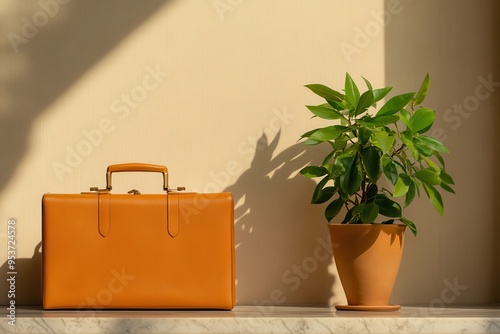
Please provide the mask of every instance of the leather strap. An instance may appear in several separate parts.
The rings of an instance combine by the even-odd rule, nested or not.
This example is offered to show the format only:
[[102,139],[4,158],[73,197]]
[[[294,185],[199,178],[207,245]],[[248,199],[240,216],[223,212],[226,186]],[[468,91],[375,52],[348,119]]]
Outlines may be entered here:
[[111,196],[109,192],[98,192],[98,216],[99,232],[101,236],[105,237],[109,234],[111,225],[111,213],[110,198]]
[[[106,237],[109,233],[111,228],[111,194],[108,192],[98,192],[98,226],[99,232],[102,237]],[[179,232],[179,195],[175,193],[171,193],[166,196],[167,198],[167,231],[171,237],[176,237]]]
[[171,237],[176,237],[179,231],[179,195],[175,193],[171,193],[167,195],[167,228],[168,232]]

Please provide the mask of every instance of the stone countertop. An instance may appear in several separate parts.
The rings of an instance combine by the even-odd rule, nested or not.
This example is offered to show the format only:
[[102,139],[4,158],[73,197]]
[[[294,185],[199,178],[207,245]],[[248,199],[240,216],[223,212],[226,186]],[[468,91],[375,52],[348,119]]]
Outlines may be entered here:
[[312,307],[238,306],[231,311],[207,311],[158,310],[88,311],[45,311],[38,307],[20,307],[16,309],[15,326],[9,325],[8,310],[3,305],[1,311],[0,332],[5,333],[155,333],[454,333],[500,333],[500,306],[488,307],[433,308],[403,307],[398,312],[379,312],[337,311],[333,308]]

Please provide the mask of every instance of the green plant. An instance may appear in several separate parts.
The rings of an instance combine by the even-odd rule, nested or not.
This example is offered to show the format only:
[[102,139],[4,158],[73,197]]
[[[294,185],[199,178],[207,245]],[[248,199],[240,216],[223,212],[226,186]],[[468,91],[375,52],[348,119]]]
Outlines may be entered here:
[[430,82],[428,74],[417,93],[407,93],[391,97],[380,109],[375,104],[388,95],[392,87],[373,89],[369,81],[363,78],[369,90],[361,94],[351,76],[346,73],[344,94],[320,84],[305,85],[314,93],[325,99],[327,103],[316,106],[307,106],[314,116],[333,122],[331,125],[309,131],[302,135],[306,145],[314,145],[327,142],[332,148],[320,166],[308,166],[299,171],[307,178],[322,177],[313,191],[312,203],[317,204],[329,202],[325,210],[325,218],[330,221],[339,214],[344,206],[347,211],[342,222],[344,224],[376,223],[389,224],[400,221],[409,227],[416,236],[417,230],[415,224],[403,216],[402,207],[394,198],[404,197],[403,208],[411,204],[416,195],[420,196],[422,188],[436,210],[442,215],[443,211],[443,201],[440,193],[441,189],[453,193],[453,179],[445,170],[445,164],[441,154],[449,152],[442,142],[426,134],[432,127],[435,117],[435,111],[421,106],[429,90]]

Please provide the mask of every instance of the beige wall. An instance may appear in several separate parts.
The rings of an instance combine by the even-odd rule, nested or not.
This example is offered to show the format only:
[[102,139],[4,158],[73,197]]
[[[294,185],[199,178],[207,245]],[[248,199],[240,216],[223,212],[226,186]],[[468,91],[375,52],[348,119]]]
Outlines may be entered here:
[[[472,1],[313,1],[221,0],[199,1],[61,1],[5,1],[0,6],[0,47],[0,113],[2,168],[0,175],[0,238],[5,246],[8,218],[16,218],[18,245],[18,303],[39,303],[41,214],[40,199],[44,192],[81,192],[92,186],[103,186],[106,165],[135,160],[168,165],[172,184],[200,191],[232,191],[236,197],[237,297],[239,304],[277,305],[282,304],[332,304],[346,301],[330,256],[323,207],[308,204],[314,184],[295,174],[310,161],[320,162],[322,148],[306,153],[296,138],[319,123],[310,119],[304,105],[320,102],[302,86],[309,83],[323,83],[340,89],[346,70],[359,80],[362,74],[377,86],[398,85],[401,90],[416,89],[427,71],[433,80],[428,103],[443,111],[473,95],[480,76],[499,78],[493,54],[492,0],[476,7]],[[496,153],[482,157],[481,152],[499,150],[493,136],[496,91],[458,125],[442,118],[438,120],[452,154],[447,163],[457,182],[457,197],[446,197],[445,217],[439,218],[424,200],[407,212],[419,225],[419,238],[409,237],[393,301],[404,304],[429,304],[439,300],[448,281],[465,285],[453,303],[485,303],[500,299],[494,283],[500,279],[494,239],[500,232],[494,224],[495,185],[494,168]],[[145,192],[158,192],[160,185],[156,177],[133,174],[114,177],[115,192],[137,188]],[[7,302],[5,279],[0,279],[0,302]],[[384,24],[378,13],[389,13]],[[6,251],[0,255],[0,264],[6,260]]]
[[[386,82],[390,84],[396,82],[401,85],[403,90],[412,89],[416,78],[422,78],[427,71],[431,77],[431,90],[426,103],[440,112],[437,118],[434,135],[444,141],[450,151],[447,168],[455,176],[457,196],[445,194],[445,214],[441,219],[426,202],[413,207],[406,212],[419,222],[419,238],[408,238],[400,277],[394,292],[394,299],[400,296],[408,302],[438,305],[447,304],[447,300],[457,303],[490,303],[499,300],[497,295],[499,258],[498,241],[500,234],[494,211],[499,202],[498,189],[499,181],[497,176],[499,143],[496,139],[500,82],[498,55],[499,36],[494,25],[499,13],[497,4],[493,1],[425,1],[413,2],[404,2],[405,12],[387,26],[385,46]],[[449,283],[461,287],[454,295],[448,287]],[[490,78],[496,83],[494,87],[483,85]]]

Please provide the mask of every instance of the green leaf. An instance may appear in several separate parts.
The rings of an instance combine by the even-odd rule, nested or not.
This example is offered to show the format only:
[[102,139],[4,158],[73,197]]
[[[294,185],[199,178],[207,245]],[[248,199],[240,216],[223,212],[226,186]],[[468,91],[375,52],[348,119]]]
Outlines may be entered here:
[[320,106],[306,106],[314,115],[324,119],[331,120],[339,119],[344,116],[342,115],[337,111],[333,109]]
[[358,142],[357,142],[345,148],[344,152],[346,153],[344,154],[354,155],[359,151],[361,144]]
[[422,158],[426,161],[429,167],[430,168],[439,173],[441,172],[441,168],[439,168],[437,164],[435,162],[428,158],[424,156]]
[[359,97],[360,99],[360,94],[358,89],[355,83],[351,77],[348,73],[346,73],[345,84],[345,94],[348,102],[354,107],[358,106]]
[[388,180],[394,185],[395,185],[398,179],[398,174],[396,166],[390,157],[386,155],[384,155],[381,160],[382,161],[382,165],[383,171]]
[[415,236],[417,236],[417,229],[414,223],[411,221],[405,218],[401,218],[400,221],[404,223],[407,227],[408,226],[414,235]]
[[311,204],[315,204],[324,203],[325,201],[323,197],[323,188],[324,188],[326,184],[330,179],[327,175],[322,180],[318,182],[318,183],[314,189],[313,194],[311,200]]
[[351,195],[358,191],[361,185],[362,181],[362,175],[361,170],[357,167],[359,166],[354,164],[351,168],[350,181],[349,180],[348,193]]
[[354,156],[352,155],[339,155],[335,160],[334,164],[332,168],[332,172],[330,174],[330,179],[334,179],[345,174],[349,171],[350,171],[352,165],[354,161]]
[[401,109],[399,115],[401,121],[409,128],[411,127],[409,120],[411,116],[407,110],[405,109]]
[[455,194],[455,191],[447,184],[443,182],[440,185],[445,191]]
[[406,174],[405,173],[401,173],[395,185],[395,186],[393,194],[394,197],[399,197],[404,195],[408,192],[409,186],[411,182],[411,178]]
[[393,147],[395,141],[395,137],[387,132],[383,131],[381,131],[373,134],[374,139],[373,141],[374,145],[381,149],[382,153],[385,154]]
[[354,207],[353,208],[353,216],[359,215],[362,211],[365,205],[365,203],[361,203],[359,204]]
[[316,145],[322,143],[322,141],[315,140],[310,138],[308,138],[304,143],[304,144],[309,146]]
[[408,205],[412,202],[415,197],[416,191],[416,187],[415,183],[411,180],[408,190],[406,194],[404,205],[404,207],[408,207]]
[[372,146],[367,147],[362,149],[361,154],[363,160],[364,168],[365,166],[365,171],[372,182],[376,183],[380,175],[381,171],[381,156],[378,149]]
[[399,117],[394,115],[381,115],[383,116],[368,117],[364,117],[358,120],[358,123],[368,126],[372,126],[387,125],[392,123],[396,123],[399,119]]
[[346,109],[346,107],[341,102],[334,100],[327,99],[328,104],[336,110],[340,112],[341,111]]
[[375,103],[379,101],[385,97],[392,89],[392,87],[384,87],[386,88],[377,89],[373,90],[373,94],[374,98],[373,103]]
[[377,217],[379,212],[379,208],[374,201],[365,204],[360,214],[360,218],[363,224],[364,223],[373,223],[374,221]]
[[436,151],[435,153],[434,151],[434,156],[438,159],[442,167],[445,168],[445,162],[441,155]]
[[430,185],[439,185],[441,182],[441,180],[438,173],[432,169],[430,168],[426,168],[428,169],[423,169],[418,171],[415,173],[415,177],[416,177],[425,184]]
[[374,184],[371,184],[367,191],[366,195],[367,201],[368,202],[375,200],[378,193],[378,189],[377,185],[373,183]]
[[307,166],[300,170],[300,173],[307,178],[313,178],[329,174],[328,170],[325,167],[321,166]]
[[[401,133],[401,139],[404,144],[405,145],[409,148],[408,149],[412,155],[415,159],[416,160],[420,160],[419,153],[412,141],[413,137],[413,135],[411,131],[405,131]],[[404,153],[404,152],[405,151],[401,152]]]
[[353,211],[358,207],[356,206],[350,209],[349,209],[345,216],[343,222],[342,220],[341,224],[353,223],[355,223],[357,222],[357,218],[354,216]]
[[413,97],[415,93],[405,93],[407,94],[403,94],[395,96],[388,100],[384,106],[378,111],[377,116],[386,115],[390,115],[394,114],[398,112],[406,106],[410,102]]
[[368,89],[371,91],[373,91],[373,88],[371,84],[366,78],[362,76],[362,77],[366,84]]
[[358,103],[356,107],[355,116],[356,116],[363,113],[364,112],[372,105],[373,101],[373,93],[371,90],[364,92],[359,99]]
[[442,199],[440,193],[432,186],[425,183],[423,183],[424,188],[426,192],[426,193],[437,212],[441,215],[443,214],[444,207]]
[[387,217],[396,218],[400,218],[402,215],[402,210],[400,205],[396,202],[388,198],[383,194],[378,194],[375,200],[375,202],[379,208],[379,214],[380,214]]
[[360,141],[363,145],[367,143],[370,138],[372,131],[366,127],[362,126],[361,126],[358,131],[358,136]]
[[428,74],[427,74],[423,81],[419,90],[415,98],[415,105],[420,105],[423,101],[425,98],[429,90],[430,84],[430,79]]
[[304,86],[308,88],[317,95],[328,100],[330,100],[342,102],[343,98],[343,95],[337,91],[334,90],[324,85],[320,84],[309,84],[309,85]]
[[448,153],[448,151],[444,144],[442,143],[438,140],[429,136],[419,135],[421,136],[416,136],[414,139],[420,143],[424,144],[426,146],[431,149],[435,151],[446,153]]
[[300,139],[301,137],[301,139],[304,138],[310,137],[313,133],[320,129],[321,128],[317,128],[312,130],[311,130],[301,135]]
[[319,182],[318,183],[314,189],[313,195],[311,199],[311,204],[319,204],[324,203],[330,199],[337,191],[337,187],[325,187],[326,183],[330,180],[328,176],[326,176]]
[[322,166],[324,166],[328,165],[330,160],[335,153],[335,150],[334,150],[330,152],[324,159],[322,163]]
[[414,146],[416,150],[417,150],[419,154],[425,157],[431,156],[433,154],[434,150],[431,149],[417,140],[418,139],[414,138]]
[[330,222],[332,219],[338,215],[343,206],[344,202],[342,199],[339,198],[329,203],[325,210],[325,215],[326,219]]
[[420,197],[420,183],[419,183],[417,178],[413,176],[411,176],[412,183],[416,186],[417,194],[418,197]]
[[333,142],[330,142],[334,151],[336,152],[344,149],[348,141],[348,139],[343,133],[340,137]]
[[455,184],[453,179],[450,175],[446,173],[444,169],[441,169],[440,172],[439,176],[442,181],[447,184],[451,184],[453,185]]
[[358,162],[357,156],[354,156],[352,163],[349,169],[349,172],[344,174],[340,176],[340,185],[343,192],[349,195],[354,194],[360,187],[362,179],[362,175],[359,167]]
[[344,132],[348,130],[348,127],[340,125],[335,125],[333,126],[329,126],[324,128],[320,128],[310,135],[310,138],[322,142],[332,140],[337,138]]
[[414,133],[424,133],[429,130],[434,122],[435,117],[435,113],[433,110],[426,108],[420,108],[412,115],[409,121],[410,126],[410,130]]

